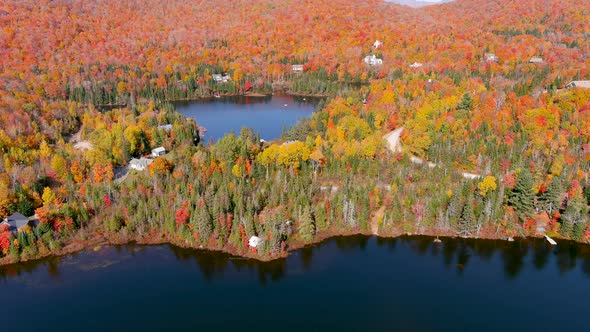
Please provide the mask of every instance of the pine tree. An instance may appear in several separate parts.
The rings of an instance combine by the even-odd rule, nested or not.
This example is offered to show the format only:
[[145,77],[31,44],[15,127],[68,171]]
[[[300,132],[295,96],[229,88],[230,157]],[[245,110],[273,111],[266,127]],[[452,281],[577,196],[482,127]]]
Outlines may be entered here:
[[561,205],[561,197],[562,189],[560,180],[557,178],[553,178],[552,182],[551,182],[546,191],[542,193],[538,200],[538,207],[540,210],[548,212],[550,214],[559,209]]
[[309,206],[305,206],[300,214],[299,221],[300,224],[299,229],[299,233],[302,239],[306,242],[311,242],[316,232],[316,226],[314,221],[312,217],[311,211]]
[[473,206],[473,198],[471,195],[467,200],[463,207],[459,221],[459,230],[460,234],[467,235],[471,233],[476,224],[476,218]]
[[583,192],[586,199],[588,205],[590,205],[590,183],[584,187]]
[[318,228],[323,229],[327,227],[327,221],[325,205],[320,203],[321,204],[316,205],[314,210],[314,214],[315,218]]
[[533,190],[533,178],[529,171],[523,170],[520,174],[514,188],[509,192],[508,199],[508,203],[515,208],[518,216],[521,221],[525,221],[531,217],[534,212],[534,200],[535,196]]
[[568,203],[568,205],[561,219],[561,224],[560,233],[565,236],[569,236],[575,239],[581,239],[585,230],[586,220],[588,212],[588,208],[585,201],[583,196],[579,194],[575,194]]
[[196,224],[196,229],[199,234],[199,238],[201,242],[205,242],[209,240],[213,231],[213,227],[211,219],[206,207],[198,207],[195,212],[195,218],[193,219],[193,223]]
[[458,104],[457,109],[459,110],[463,110],[467,111],[472,109],[473,107],[473,100],[469,93],[465,93],[462,97],[462,99],[460,103]]
[[457,225],[461,216],[461,211],[462,213],[464,203],[462,195],[459,193],[453,193],[449,203],[447,207],[447,214],[449,219],[449,223],[452,225]]

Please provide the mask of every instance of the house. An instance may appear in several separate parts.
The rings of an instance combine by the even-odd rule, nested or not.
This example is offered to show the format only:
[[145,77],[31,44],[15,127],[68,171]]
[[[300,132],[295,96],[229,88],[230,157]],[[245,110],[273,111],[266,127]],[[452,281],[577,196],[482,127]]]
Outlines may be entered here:
[[223,74],[212,74],[212,78],[215,83],[225,83],[231,80],[229,75],[225,73]]
[[298,140],[291,140],[287,141],[281,144],[281,146],[287,146],[297,142],[301,142]]
[[158,126],[158,129],[162,129],[166,131],[170,131],[172,128],[173,127],[172,124],[164,124],[166,125],[162,125]]
[[166,154],[166,149],[163,147],[159,147],[152,150],[152,156],[155,157],[161,156]]
[[532,57],[529,61],[529,63],[536,63],[534,64],[542,63],[544,62],[542,58],[540,57]]
[[565,86],[565,88],[574,88],[578,87],[579,88],[590,89],[590,82],[589,80],[586,80],[582,81],[572,81]]
[[129,162],[129,166],[130,168],[138,171],[142,171],[148,168],[148,167],[153,161],[152,159],[144,158],[143,157],[139,159],[134,158]]
[[18,232],[22,227],[29,225],[31,225],[31,222],[28,218],[17,212],[5,219],[2,223],[3,224],[7,224],[8,226],[8,230],[14,233]]
[[487,62],[498,62],[499,58],[493,53],[485,53],[484,56],[484,60]]
[[252,236],[249,240],[249,242],[248,243],[251,248],[256,248],[262,241],[259,237],[255,236]]
[[300,64],[296,64],[292,65],[292,71],[295,72],[303,72],[304,68],[304,65]]
[[364,58],[364,62],[369,65],[372,66],[381,65],[383,62],[383,60],[379,58],[377,58],[374,54],[372,55],[368,55]]
[[418,68],[423,66],[423,64],[418,62],[415,62],[411,64],[410,67],[413,68]]
[[373,45],[373,48],[376,49],[377,49],[383,45],[383,42],[382,42],[378,40],[377,39]]

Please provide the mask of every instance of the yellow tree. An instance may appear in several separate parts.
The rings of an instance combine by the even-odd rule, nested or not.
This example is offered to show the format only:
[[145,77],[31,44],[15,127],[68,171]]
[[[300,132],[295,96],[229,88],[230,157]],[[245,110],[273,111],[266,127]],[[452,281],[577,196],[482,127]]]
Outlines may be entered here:
[[45,187],[43,191],[42,198],[43,202],[43,206],[47,208],[51,206],[51,205],[55,200],[56,197],[54,192],[53,191],[50,187]]
[[150,175],[163,175],[168,174],[172,171],[173,166],[172,162],[165,158],[161,157],[156,159],[148,166]]

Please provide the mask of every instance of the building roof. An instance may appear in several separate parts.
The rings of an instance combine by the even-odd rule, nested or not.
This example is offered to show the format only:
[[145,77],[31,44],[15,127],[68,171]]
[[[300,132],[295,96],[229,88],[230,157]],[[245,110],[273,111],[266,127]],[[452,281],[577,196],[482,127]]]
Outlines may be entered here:
[[151,151],[155,153],[166,152],[166,149],[163,147],[159,147],[155,148]]
[[374,54],[370,55],[367,55],[364,59],[365,63],[369,64],[370,65],[378,65],[382,64],[383,60],[380,58],[379,58]]
[[304,67],[304,65],[302,64],[293,64],[292,66],[292,70],[295,71],[303,71]]
[[487,53],[483,56],[485,56],[485,60],[491,62],[493,62],[498,61],[498,57],[493,53]]
[[253,248],[255,248],[261,243],[261,239],[260,238],[256,236],[252,236],[249,240],[249,246]]
[[131,160],[129,164],[131,167],[140,168],[144,169],[148,167],[153,161],[152,159],[144,158],[143,157],[139,159],[134,158],[132,159]]
[[590,80],[582,80],[580,81],[572,81],[565,86],[567,87],[576,87],[590,89]]
[[539,57],[533,57],[528,61],[531,63],[542,63],[543,61],[543,59]]
[[30,219],[17,212],[12,215],[6,219],[6,221],[10,226],[12,228],[19,228],[28,224]]
[[172,128],[173,127],[172,124],[164,124],[166,125],[162,125],[158,126],[159,129],[163,129],[167,131],[170,131]]

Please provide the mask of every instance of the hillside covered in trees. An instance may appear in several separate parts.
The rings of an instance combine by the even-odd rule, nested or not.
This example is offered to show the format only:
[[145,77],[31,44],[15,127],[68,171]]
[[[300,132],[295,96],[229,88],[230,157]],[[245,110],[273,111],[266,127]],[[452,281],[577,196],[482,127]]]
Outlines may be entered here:
[[[385,236],[410,233],[500,238],[546,234],[589,241],[590,167],[590,89],[564,87],[572,80],[590,80],[590,3],[570,0],[520,0],[506,1],[464,0],[416,9],[376,0],[227,1],[80,1],[8,1],[0,3],[0,218],[19,212],[39,221],[16,232],[0,228],[0,255],[5,263],[70,250],[92,241],[172,242],[179,245],[215,249],[264,258],[283,256],[287,250],[336,234],[371,233]],[[199,142],[199,125],[176,112],[169,101],[272,91],[331,96],[328,105],[286,132],[282,141],[263,146],[251,130],[228,135],[211,146]],[[140,158],[161,145],[172,153],[154,159],[148,171],[119,176],[132,158]],[[382,136],[403,126],[402,151],[389,151]],[[255,253],[248,246],[248,238],[255,235],[264,240]],[[368,65],[364,60],[368,54],[383,60],[381,65]],[[434,163],[437,167],[414,163],[417,158]],[[470,180],[460,176],[463,171],[478,175]],[[303,64],[302,73],[291,70],[294,64]],[[225,83],[217,81],[220,74],[230,77]]]

